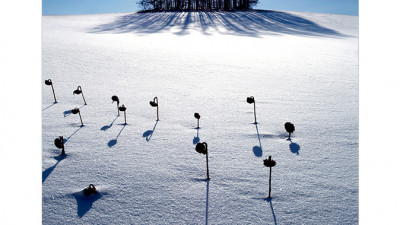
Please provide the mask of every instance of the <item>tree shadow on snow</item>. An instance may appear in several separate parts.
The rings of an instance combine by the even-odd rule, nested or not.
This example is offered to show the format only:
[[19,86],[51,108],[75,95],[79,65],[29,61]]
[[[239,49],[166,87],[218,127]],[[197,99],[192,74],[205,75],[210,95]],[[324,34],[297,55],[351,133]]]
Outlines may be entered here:
[[86,196],[83,191],[80,191],[72,194],[75,198],[77,202],[77,213],[79,218],[82,218],[92,207],[93,203],[102,197],[101,193],[99,192],[95,193],[97,194],[92,194],[88,196]]
[[57,160],[56,164],[48,168],[42,172],[42,183],[46,182],[45,181],[48,177],[53,171],[58,164],[60,162],[67,157],[65,156],[67,155],[58,155],[60,156],[56,156],[53,158]]
[[294,14],[286,12],[267,10],[251,10],[247,11],[228,12],[212,11],[199,11],[195,12],[187,11],[151,12],[127,14],[119,17],[114,21],[93,28],[88,32],[95,33],[131,33],[148,34],[169,31],[173,30],[174,34],[179,35],[186,35],[190,33],[188,28],[192,26],[206,35],[211,34],[211,29],[223,34],[257,37],[261,35],[279,35],[283,34],[309,36],[345,37],[346,36],[332,29],[320,25],[315,22]]
[[100,129],[104,131],[105,131],[110,128],[111,128],[113,124],[119,116],[117,116],[109,125],[105,125]]
[[118,134],[115,139],[113,139],[108,142],[108,146],[111,148],[112,147],[116,144],[117,144],[117,140],[124,128],[125,128],[126,124],[122,124],[123,126],[119,133]]
[[153,130],[148,130],[143,133],[142,137],[145,138],[146,138],[147,143],[149,141],[150,141],[151,138],[155,130],[156,126],[158,122],[158,120],[157,120],[153,128]]

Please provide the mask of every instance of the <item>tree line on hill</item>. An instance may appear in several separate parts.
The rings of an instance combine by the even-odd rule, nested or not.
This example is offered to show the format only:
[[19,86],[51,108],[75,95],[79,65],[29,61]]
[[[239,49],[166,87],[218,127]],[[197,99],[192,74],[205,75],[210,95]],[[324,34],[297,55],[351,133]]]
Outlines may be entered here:
[[251,7],[257,4],[259,0],[140,0],[137,4],[145,11],[154,11],[177,10],[222,10],[226,11],[233,10],[242,10],[251,9]]

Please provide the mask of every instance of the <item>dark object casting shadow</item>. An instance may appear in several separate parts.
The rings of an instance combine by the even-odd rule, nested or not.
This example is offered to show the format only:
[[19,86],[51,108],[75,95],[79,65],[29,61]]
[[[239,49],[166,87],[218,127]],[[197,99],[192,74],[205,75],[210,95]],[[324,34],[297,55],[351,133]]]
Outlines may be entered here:
[[101,193],[98,192],[98,193],[87,196],[84,194],[83,190],[72,194],[75,198],[77,202],[77,213],[79,218],[82,218],[92,207],[93,203],[102,197]]
[[53,158],[57,160],[56,164],[48,168],[42,172],[42,183],[44,183],[47,178],[53,171],[58,164],[60,162],[67,157],[65,156],[67,155],[60,155]]
[[158,120],[157,120],[153,128],[153,130],[148,130],[143,133],[142,137],[146,138],[146,141],[150,141],[151,138],[155,130],[156,126],[158,122]]
[[110,128],[111,128],[113,124],[119,116],[118,116],[109,124],[111,125],[106,125],[101,128],[101,130],[105,131]]
[[115,139],[113,139],[108,142],[108,146],[111,148],[112,147],[116,144],[117,144],[117,140],[124,128],[125,128],[126,124],[123,124],[123,126],[119,133],[118,134]]
[[135,13],[129,14],[118,17],[115,21],[92,28],[89,32],[96,33],[127,33],[132,32],[142,34],[147,34],[168,31],[174,28],[176,35],[185,35],[190,34],[188,30],[189,25],[193,25],[195,29],[199,30],[204,34],[208,35],[211,28],[222,34],[248,36],[273,35],[288,34],[292,35],[313,36],[346,37],[335,30],[324,27],[308,19],[286,12],[267,10],[250,10],[248,11],[227,12],[211,11],[199,11],[195,12],[191,11],[185,12],[179,11]]

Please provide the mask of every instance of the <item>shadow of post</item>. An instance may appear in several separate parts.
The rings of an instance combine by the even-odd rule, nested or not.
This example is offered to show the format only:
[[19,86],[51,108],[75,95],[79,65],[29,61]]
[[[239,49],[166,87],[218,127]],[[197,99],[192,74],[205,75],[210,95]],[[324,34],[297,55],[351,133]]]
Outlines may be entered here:
[[77,130],[73,132],[70,136],[65,139],[64,138],[64,143],[65,143],[74,135],[84,126],[80,126]]
[[257,123],[255,123],[256,128],[259,142],[259,146],[254,146],[253,148],[253,152],[256,157],[262,157],[263,152],[262,149],[261,141],[259,132]]
[[268,203],[269,201],[270,206],[274,221],[274,224],[277,225],[276,217],[274,211],[272,204],[272,198],[268,198],[266,199]]
[[124,128],[125,128],[126,124],[122,124],[123,126],[119,133],[118,134],[115,139],[113,139],[108,142],[108,146],[111,148],[112,147],[116,144],[117,144],[117,140]]
[[205,224],[207,225],[208,223],[208,206],[209,202],[208,204],[209,200],[209,180],[207,180],[207,184],[206,197],[206,209]]
[[119,116],[115,116],[117,117],[108,125],[104,125],[101,129],[101,130],[105,131],[110,128],[111,128],[113,124]]
[[42,183],[46,182],[45,181],[48,177],[53,171],[58,164],[60,162],[67,157],[65,156],[67,155],[60,155],[53,158],[57,160],[56,164],[48,168],[42,172]]
[[147,143],[149,141],[150,141],[151,138],[155,130],[156,126],[158,122],[158,120],[157,120],[153,128],[153,130],[148,130],[143,133],[142,137],[146,138]]
[[199,133],[199,129],[197,129],[197,136],[193,138],[193,144],[198,144],[196,143],[200,142]]
[[43,111],[42,112],[56,104],[58,103],[55,102],[45,108],[41,110]]
[[77,202],[77,213],[79,218],[81,218],[91,209],[94,202],[101,198],[102,194],[98,192],[98,193],[87,196],[85,195],[83,191],[80,191],[72,194],[75,198]]

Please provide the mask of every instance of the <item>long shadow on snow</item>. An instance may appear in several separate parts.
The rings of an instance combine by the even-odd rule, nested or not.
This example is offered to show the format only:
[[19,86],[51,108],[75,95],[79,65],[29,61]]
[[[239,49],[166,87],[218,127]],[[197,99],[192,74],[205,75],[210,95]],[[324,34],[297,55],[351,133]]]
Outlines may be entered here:
[[197,129],[197,136],[193,138],[193,144],[198,144],[196,143],[200,142],[199,133],[199,129]]
[[92,207],[93,203],[102,197],[101,193],[99,191],[98,193],[87,196],[83,193],[83,190],[72,194],[75,198],[77,202],[77,213],[79,218],[82,218]]
[[266,198],[265,200],[269,202],[270,204],[271,211],[274,219],[274,224],[277,225],[276,217],[274,211],[272,204],[272,198]]
[[73,132],[70,136],[65,139],[64,138],[64,143],[65,143],[74,135],[84,126],[80,126],[77,130]]
[[206,197],[206,213],[205,224],[207,225],[208,223],[208,208],[209,192],[209,180],[207,180],[207,184]]
[[113,139],[108,142],[108,146],[111,148],[112,147],[116,144],[117,144],[117,140],[124,128],[125,128],[126,124],[122,124],[123,126],[119,133],[118,134],[115,139]]
[[58,103],[55,102],[45,108],[41,110],[44,111],[49,108]]
[[105,125],[100,129],[104,131],[105,131],[110,128],[111,128],[113,124],[119,116],[117,116],[109,125]]
[[42,182],[43,184],[48,177],[53,171],[58,164],[60,162],[67,157],[65,156],[67,155],[60,155],[53,158],[57,160],[57,163],[54,165],[48,168],[42,172]]
[[222,34],[249,36],[258,36],[264,34],[272,35],[287,34],[293,35],[316,36],[343,37],[346,36],[332,29],[319,25],[312,21],[290,13],[277,11],[265,10],[251,10],[249,11],[225,12],[212,11],[182,12],[173,11],[167,12],[157,12],[135,13],[125,15],[118,17],[115,21],[92,28],[89,32],[94,33],[131,33],[148,34],[169,31],[173,28],[176,35],[185,35],[189,34],[188,28],[191,24],[195,29],[199,29],[204,34],[209,34],[208,32],[211,28]]
[[260,136],[257,123],[255,124],[256,128],[259,142],[259,146],[254,146],[253,148],[253,152],[256,157],[262,157],[263,151],[262,152],[262,147],[261,143]]
[[156,126],[158,122],[158,120],[157,120],[153,128],[153,130],[148,130],[143,133],[142,137],[146,138],[147,143],[149,141],[150,141],[151,138],[155,130]]

